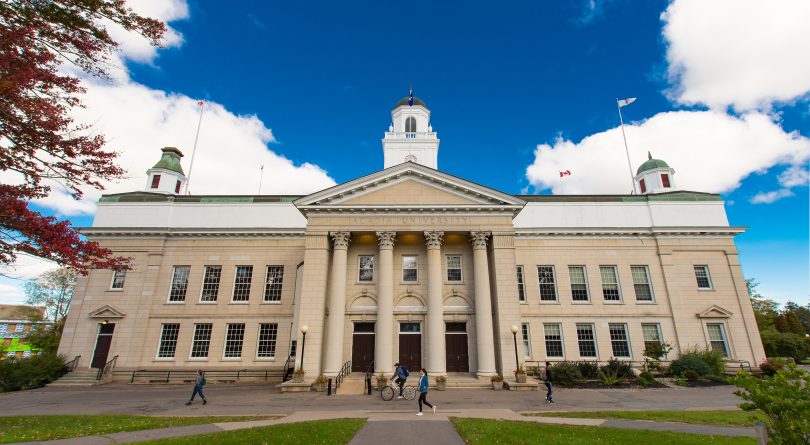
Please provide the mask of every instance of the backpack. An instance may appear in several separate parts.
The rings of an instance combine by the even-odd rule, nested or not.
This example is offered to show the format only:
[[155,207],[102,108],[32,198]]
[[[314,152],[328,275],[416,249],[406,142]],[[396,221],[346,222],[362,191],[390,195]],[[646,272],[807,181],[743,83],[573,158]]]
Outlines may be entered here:
[[404,377],[407,378],[409,377],[409,372],[407,368],[403,366],[401,367]]
[[207,383],[205,378],[203,376],[200,383],[203,386],[207,384],[205,383]]

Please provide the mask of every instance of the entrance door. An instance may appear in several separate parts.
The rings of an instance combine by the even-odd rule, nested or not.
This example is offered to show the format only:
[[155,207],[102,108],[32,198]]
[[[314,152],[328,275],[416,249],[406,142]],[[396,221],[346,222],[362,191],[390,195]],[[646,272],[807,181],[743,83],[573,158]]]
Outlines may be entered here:
[[106,364],[112,340],[113,332],[115,327],[115,323],[108,323],[106,324],[100,324],[95,348],[91,365],[94,368],[103,368]]
[[368,372],[374,360],[375,346],[375,340],[374,323],[354,323],[354,328],[352,348],[352,360],[351,367],[352,372]]
[[466,331],[466,323],[447,323],[445,339],[446,345],[446,368],[448,372],[469,372],[468,341],[468,337]]
[[400,323],[399,348],[399,364],[406,366],[410,373],[417,373],[421,367],[421,331],[419,323]]

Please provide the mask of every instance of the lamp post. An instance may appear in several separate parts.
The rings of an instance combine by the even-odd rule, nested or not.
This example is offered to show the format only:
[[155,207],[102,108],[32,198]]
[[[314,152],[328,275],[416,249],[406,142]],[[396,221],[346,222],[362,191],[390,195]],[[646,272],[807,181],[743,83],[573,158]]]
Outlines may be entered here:
[[513,333],[513,337],[515,350],[516,370],[520,368],[519,364],[518,353],[516,337],[517,331],[518,333],[519,328],[516,324],[511,326],[511,332]]
[[304,362],[305,343],[306,339],[306,335],[308,331],[308,325],[303,325],[299,328],[303,336],[302,343],[301,352],[301,356],[300,369],[303,370]]

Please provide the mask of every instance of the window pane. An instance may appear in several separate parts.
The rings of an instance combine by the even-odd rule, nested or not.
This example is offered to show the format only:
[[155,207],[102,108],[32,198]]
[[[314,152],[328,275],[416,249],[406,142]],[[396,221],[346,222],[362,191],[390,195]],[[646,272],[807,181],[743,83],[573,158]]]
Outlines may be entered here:
[[630,357],[630,347],[628,339],[626,325],[619,323],[609,323],[609,329],[613,354],[615,357]]
[[216,302],[218,297],[218,292],[221,276],[221,266],[206,266],[205,269],[201,297],[201,301],[206,302]]
[[262,323],[260,325],[257,355],[259,357],[270,358],[274,357],[275,353],[277,330],[277,323]]
[[530,340],[529,323],[524,323],[521,325],[522,329],[522,335],[524,354],[525,357],[531,357],[531,349]]
[[573,301],[588,301],[589,299],[584,266],[569,266],[569,272],[571,284],[572,297]]
[[660,326],[656,323],[652,324],[641,324],[645,346],[645,351],[651,346],[657,345],[661,343]]
[[462,281],[462,275],[461,256],[447,256],[447,281]]
[[237,266],[236,270],[233,296],[232,301],[249,301],[250,288],[252,279],[252,272],[253,266]]
[[177,341],[179,334],[179,324],[163,324],[158,352],[157,356],[160,358],[174,358],[175,354]]
[[152,189],[158,188],[159,186],[160,179],[161,175],[154,175],[152,179],[151,186]]
[[191,355],[192,358],[207,358],[209,349],[212,330],[212,324],[196,324],[193,340]]
[[664,188],[669,188],[670,186],[669,176],[666,174],[661,174],[662,184]]
[[541,301],[555,301],[557,300],[553,266],[537,266],[538,274],[540,298]]
[[519,301],[524,302],[526,301],[525,292],[524,281],[523,270],[523,266],[517,266],[517,275],[518,293]]
[[281,301],[281,297],[283,282],[284,270],[284,266],[267,266],[266,279],[264,295],[264,301]]
[[711,344],[713,350],[720,352],[727,357],[729,356],[729,353],[726,341],[723,325],[721,324],[708,324],[707,327]]
[[576,326],[580,356],[585,357],[596,357],[597,353],[593,325],[587,324],[577,324]]
[[229,358],[237,358],[241,357],[242,347],[244,337],[245,323],[238,323],[236,324],[228,324],[227,329],[226,343],[225,346],[224,357]]
[[417,256],[403,256],[403,281],[417,281]]
[[169,301],[184,301],[188,283],[188,278],[190,270],[190,266],[175,266],[174,269],[169,298]]
[[561,327],[559,324],[544,324],[544,329],[546,352],[547,357],[563,357],[563,351]]
[[694,266],[697,283],[698,288],[711,288],[711,284],[709,276],[708,266]]
[[600,272],[602,280],[603,294],[605,301],[621,301],[621,297],[618,284],[618,278],[616,268],[615,266],[600,266]]
[[369,256],[363,255],[359,257],[359,272],[358,281],[373,281],[374,256]]
[[111,289],[123,289],[127,270],[125,269],[120,269],[113,272],[113,279],[111,285]]
[[633,278],[636,297],[638,301],[653,301],[651,285],[649,278],[648,270],[646,266],[632,266],[631,271]]

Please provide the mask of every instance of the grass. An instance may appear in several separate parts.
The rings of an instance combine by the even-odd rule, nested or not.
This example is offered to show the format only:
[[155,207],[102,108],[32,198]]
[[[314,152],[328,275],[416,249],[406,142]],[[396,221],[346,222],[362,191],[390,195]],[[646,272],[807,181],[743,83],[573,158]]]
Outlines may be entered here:
[[754,422],[751,418],[753,413],[744,411],[732,410],[715,410],[713,411],[608,411],[586,412],[547,412],[526,414],[530,416],[556,417],[607,419],[640,420],[696,424],[723,426],[752,426]]
[[142,444],[169,445],[210,444],[225,445],[257,444],[312,445],[342,445],[347,444],[364,424],[366,419],[338,419],[285,424],[194,436],[164,439],[138,443]]
[[543,444],[544,445],[562,444],[583,445],[626,444],[631,443],[635,445],[697,445],[704,444],[727,445],[752,445],[756,443],[753,438],[703,435],[641,430],[629,430],[601,427],[538,424],[527,422],[520,422],[478,419],[467,419],[453,418],[452,422],[467,445],[488,444],[513,445]]
[[12,416],[6,417],[0,416],[0,443],[6,443],[30,441],[41,441],[138,430],[212,423],[219,422],[254,420],[273,418],[272,416],[212,416],[190,417],[171,417],[116,415],[48,415],[44,416]]

